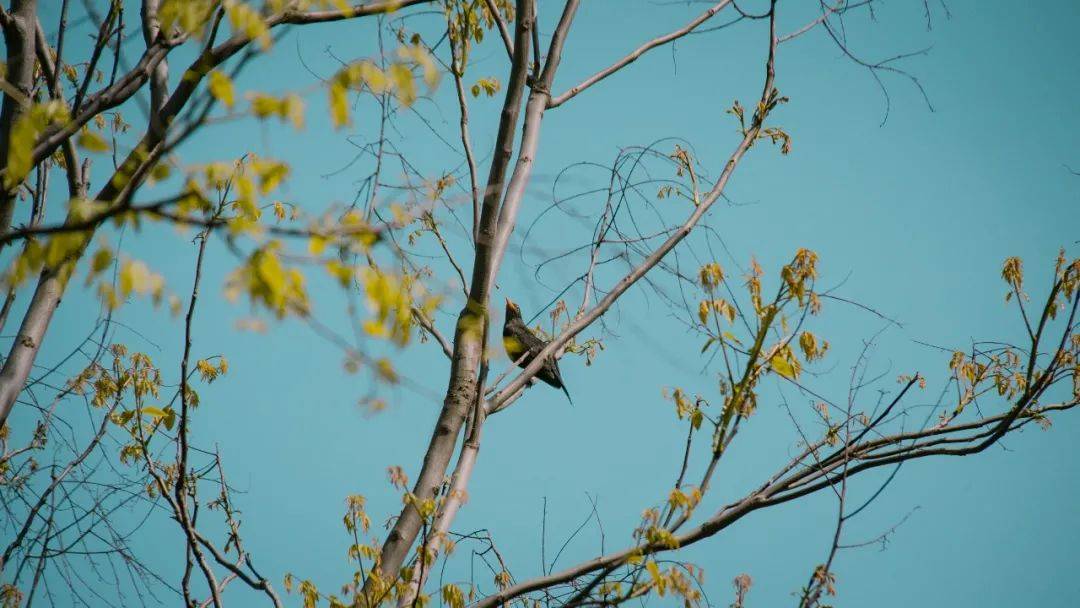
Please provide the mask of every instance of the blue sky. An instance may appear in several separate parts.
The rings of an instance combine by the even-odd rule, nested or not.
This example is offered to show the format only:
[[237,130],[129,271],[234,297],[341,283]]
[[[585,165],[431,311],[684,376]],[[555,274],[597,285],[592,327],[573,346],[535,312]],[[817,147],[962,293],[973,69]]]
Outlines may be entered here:
[[[919,370],[931,383],[911,404],[932,404],[946,377],[948,356],[916,341],[963,348],[973,339],[1016,339],[1022,327],[1005,301],[999,266],[1007,255],[1024,258],[1033,295],[1047,282],[1059,246],[1077,255],[1080,182],[1065,166],[1080,167],[1076,151],[1080,9],[1073,3],[948,2],[949,18],[933,1],[928,31],[921,2],[887,2],[872,21],[860,14],[848,22],[851,47],[870,60],[928,48],[900,64],[920,81],[931,104],[902,76],[885,76],[888,100],[868,72],[847,61],[821,31],[812,32],[780,48],[776,86],[792,100],[774,115],[795,139],[790,156],[760,144],[739,168],[727,193],[734,202],[716,209],[709,221],[731,255],[719,260],[734,273],[753,256],[772,274],[801,246],[818,251],[823,284],[904,324],[884,333],[874,349],[871,368],[889,378]],[[226,302],[219,287],[235,261],[215,243],[195,332],[197,356],[226,353],[233,370],[203,392],[194,434],[202,445],[219,444],[244,513],[246,541],[263,573],[294,572],[332,590],[349,576],[341,518],[346,494],[365,494],[377,527],[399,507],[386,481],[386,466],[399,465],[415,477],[446,380],[446,363],[435,346],[415,344],[396,361],[428,391],[390,391],[388,411],[369,417],[356,404],[366,380],[343,373],[340,352],[295,322],[276,325],[264,336],[232,329],[247,308]],[[468,503],[455,529],[489,528],[518,580],[540,573],[541,506],[547,501],[547,557],[588,516],[596,499],[608,550],[624,545],[642,510],[663,499],[675,477],[685,435],[660,391],[669,385],[716,398],[715,377],[698,354],[701,339],[686,333],[657,300],[637,289],[621,305],[594,366],[572,357],[561,365],[576,404],[571,408],[560,393],[539,386],[488,424]],[[849,543],[875,537],[909,515],[886,544],[841,553],[835,565],[840,606],[1069,605],[1080,589],[1071,562],[1080,539],[1076,416],[1064,415],[1047,431],[1027,430],[978,457],[908,463],[880,500],[850,524]],[[735,122],[722,110],[760,94],[763,29],[759,23],[693,36],[655,52],[546,117],[536,173],[519,225],[527,226],[550,202],[555,173],[574,161],[610,162],[619,148],[677,136],[691,142],[703,166],[718,169],[736,142]],[[836,500],[824,494],[752,515],[685,554],[707,571],[705,588],[714,606],[731,603],[731,578],[743,572],[754,577],[750,606],[787,605],[829,548]],[[365,160],[329,177],[355,154],[343,133],[330,130],[321,93],[308,94],[309,122],[303,133],[245,121],[216,127],[181,152],[186,162],[226,159],[251,151],[287,160],[295,168],[286,196],[316,208],[351,199],[370,166]],[[644,40],[678,26],[703,8],[697,4],[589,0],[573,27],[555,89],[563,90]],[[294,31],[237,81],[242,89],[316,91],[319,77],[333,73],[333,58],[370,57],[372,25],[333,24]],[[766,382],[758,407],[720,471],[708,507],[734,498],[775,470],[797,440],[780,399],[807,416],[807,400]],[[882,319],[831,301],[814,329],[835,345],[816,387],[842,399],[849,369],[865,340],[883,327]],[[136,303],[121,309],[116,339],[148,352],[165,367],[175,362],[183,327],[164,313]],[[186,237],[153,229],[123,236],[125,251],[164,273],[178,294],[188,291],[194,252]],[[500,278],[500,292],[520,301],[528,319],[554,292],[536,281],[514,244]],[[42,357],[64,353],[85,331],[92,298],[72,293],[59,312]],[[407,116],[401,132],[412,159],[433,175],[458,159]],[[473,133],[482,157],[490,149],[499,99],[474,103]],[[431,106],[419,105],[440,132],[453,136],[457,116],[446,80]],[[490,43],[477,50],[472,75],[506,77],[503,51]],[[596,555],[601,534],[591,525],[568,546],[559,566]],[[538,221],[534,238],[558,244],[582,236],[564,219]],[[320,285],[313,295],[325,322],[341,322],[342,297]],[[375,136],[376,116],[361,104],[351,136],[368,142]],[[147,551],[179,539],[166,521],[140,540]],[[553,267],[548,286],[576,272],[570,264]],[[559,6],[542,1],[542,20],[548,32]],[[781,30],[791,31],[810,13],[784,17]],[[855,484],[855,492],[872,491],[880,475]],[[236,593],[240,606],[262,598]],[[465,554],[456,575],[468,576]]]

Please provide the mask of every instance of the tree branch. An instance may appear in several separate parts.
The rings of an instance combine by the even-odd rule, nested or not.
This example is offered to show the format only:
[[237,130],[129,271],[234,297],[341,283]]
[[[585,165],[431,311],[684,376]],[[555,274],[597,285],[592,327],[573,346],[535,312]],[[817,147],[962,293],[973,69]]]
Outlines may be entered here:
[[653,39],[643,44],[610,66],[596,73],[565,92],[551,99],[548,104],[548,108],[556,108],[585,90],[622,69],[652,49],[674,41],[690,33],[700,25],[711,18],[729,4],[732,0],[723,0],[710,8],[683,27],[679,29]]

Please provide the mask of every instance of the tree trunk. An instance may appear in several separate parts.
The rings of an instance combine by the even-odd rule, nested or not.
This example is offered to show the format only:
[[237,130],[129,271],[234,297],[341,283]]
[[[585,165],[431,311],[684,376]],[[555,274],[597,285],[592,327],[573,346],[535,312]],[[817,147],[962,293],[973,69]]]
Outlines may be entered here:
[[[37,0],[13,0],[11,9],[3,26],[6,50],[7,72],[4,78],[22,94],[21,100],[6,92],[0,110],[0,169],[6,168],[8,161],[11,129],[14,123],[25,110],[30,98],[35,63],[37,6]],[[10,229],[14,214],[14,209],[18,185],[8,188],[0,187],[0,234]],[[0,252],[5,247],[0,244]]]

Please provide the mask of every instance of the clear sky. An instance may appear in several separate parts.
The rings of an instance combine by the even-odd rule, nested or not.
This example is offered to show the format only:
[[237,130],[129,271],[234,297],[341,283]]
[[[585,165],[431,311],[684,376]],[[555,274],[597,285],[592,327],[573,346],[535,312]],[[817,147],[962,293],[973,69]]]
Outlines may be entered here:
[[[873,21],[860,14],[847,22],[851,46],[870,60],[928,48],[900,64],[920,81],[929,103],[905,76],[884,76],[887,98],[869,73],[849,60],[818,30],[780,48],[776,86],[792,100],[774,115],[795,139],[790,156],[761,144],[739,168],[728,192],[733,204],[716,207],[709,223],[730,251],[719,260],[734,273],[754,256],[772,274],[801,246],[819,252],[822,283],[903,323],[883,333],[871,362],[890,390],[896,375],[920,371],[931,383],[911,404],[932,404],[947,377],[948,355],[917,342],[964,348],[973,339],[1013,339],[1022,331],[998,274],[1005,256],[1023,257],[1034,294],[1046,282],[1059,246],[1078,254],[1080,179],[1065,167],[1080,168],[1076,147],[1080,10],[1075,2],[946,1],[949,15],[933,0],[928,30],[922,1],[886,2]],[[341,518],[346,494],[365,494],[377,526],[399,509],[386,480],[386,466],[399,465],[415,478],[446,381],[446,364],[436,346],[415,344],[397,366],[429,390],[389,392],[390,409],[371,417],[355,404],[366,391],[363,378],[342,372],[341,353],[297,323],[287,322],[260,336],[232,329],[248,308],[226,302],[219,287],[235,260],[217,243],[212,247],[205,302],[195,323],[196,355],[227,354],[232,368],[228,377],[203,390],[194,435],[203,446],[218,443],[241,506],[247,545],[260,569],[278,582],[287,570],[334,590],[349,576]],[[624,545],[642,510],[664,499],[677,470],[685,434],[660,390],[671,385],[716,398],[715,377],[698,354],[701,342],[668,316],[661,301],[637,289],[612,316],[604,350],[591,367],[572,357],[561,365],[576,406],[542,385],[488,424],[468,503],[454,529],[488,528],[519,581],[540,572],[542,508],[546,499],[547,560],[597,503],[608,551]],[[835,565],[840,606],[1073,606],[1080,587],[1074,564],[1080,540],[1080,462],[1075,442],[1080,424],[1075,412],[1055,418],[1051,431],[1026,430],[978,457],[908,463],[878,501],[850,524],[848,543],[873,538],[907,517],[886,543],[840,553]],[[762,26],[755,23],[690,37],[652,54],[546,117],[535,179],[520,222],[527,227],[550,202],[554,175],[577,161],[611,162],[620,147],[681,136],[715,175],[737,140],[732,118],[722,112],[737,98],[747,104],[760,93]],[[351,200],[370,163],[349,164],[356,151],[343,133],[330,130],[317,77],[332,74],[336,61],[372,55],[371,25],[333,24],[294,31],[237,81],[241,89],[308,91],[309,121],[303,133],[245,122],[216,127],[182,151],[185,161],[232,158],[250,150],[294,164],[286,196],[316,207]],[[835,498],[824,494],[750,516],[685,554],[707,571],[705,588],[714,606],[731,603],[731,578],[745,572],[754,579],[749,606],[792,605],[814,566],[823,561],[834,522]],[[572,31],[555,89],[564,89],[655,34],[671,30],[704,8],[700,3],[587,0]],[[758,409],[722,466],[706,509],[734,498],[775,470],[798,439],[780,402],[782,386],[764,383]],[[835,345],[816,386],[837,399],[845,396],[848,371],[864,340],[883,327],[882,319],[831,301],[814,329]],[[139,303],[121,309],[116,338],[170,366],[180,346],[182,324]],[[124,235],[124,249],[164,273],[178,294],[188,291],[194,251],[185,236],[152,232]],[[576,267],[557,265],[538,282],[530,268],[538,259],[513,245],[496,296],[512,295],[532,317]],[[93,299],[74,293],[61,308],[42,357],[58,356],[85,333]],[[418,166],[435,173],[459,158],[413,120],[402,136]],[[447,80],[431,105],[419,105],[440,132],[453,136],[457,117]],[[499,99],[474,104],[475,146],[487,157]],[[560,566],[596,555],[601,533],[591,524],[568,547]],[[489,44],[476,53],[472,75],[506,77],[502,49]],[[583,236],[566,220],[544,218],[532,238],[555,243]],[[180,540],[169,522],[148,528],[139,545],[150,553]],[[341,296],[328,288],[314,294],[324,320],[341,321]],[[363,105],[350,135],[359,142],[375,138],[376,117]],[[549,32],[560,3],[541,1],[543,27]],[[807,400],[785,390],[790,406],[806,413]],[[795,29],[805,12],[783,18],[781,30]],[[881,475],[854,485],[864,497]],[[582,174],[583,185],[604,186],[597,174]],[[179,549],[154,559],[175,567]],[[239,593],[239,606],[264,599]]]

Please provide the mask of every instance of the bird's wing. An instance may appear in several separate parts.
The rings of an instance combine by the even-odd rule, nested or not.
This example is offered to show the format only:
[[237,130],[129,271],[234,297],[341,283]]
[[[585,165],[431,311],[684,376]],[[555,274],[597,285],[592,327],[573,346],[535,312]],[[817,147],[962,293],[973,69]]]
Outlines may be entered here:
[[547,343],[534,334],[531,329],[526,328],[520,337],[522,343],[530,352],[534,356],[540,352],[545,347]]

